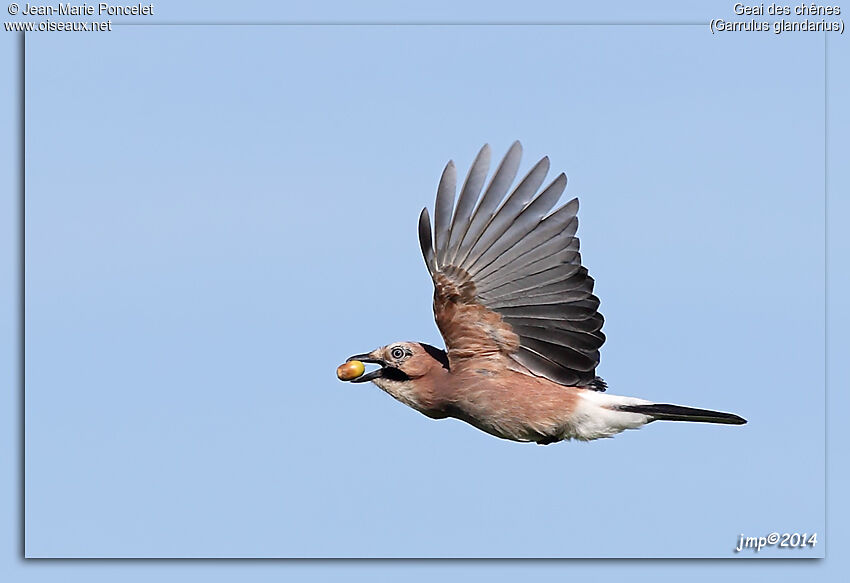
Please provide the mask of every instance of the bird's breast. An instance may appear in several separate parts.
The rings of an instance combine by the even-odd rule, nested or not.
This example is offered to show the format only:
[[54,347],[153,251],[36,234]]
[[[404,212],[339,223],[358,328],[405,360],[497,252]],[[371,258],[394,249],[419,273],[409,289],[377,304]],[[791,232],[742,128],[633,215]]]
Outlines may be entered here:
[[449,416],[460,419],[496,436],[519,441],[535,441],[561,435],[576,407],[578,398],[577,389],[563,386],[541,378],[520,373],[488,362],[463,367],[449,375],[449,389],[443,410]]

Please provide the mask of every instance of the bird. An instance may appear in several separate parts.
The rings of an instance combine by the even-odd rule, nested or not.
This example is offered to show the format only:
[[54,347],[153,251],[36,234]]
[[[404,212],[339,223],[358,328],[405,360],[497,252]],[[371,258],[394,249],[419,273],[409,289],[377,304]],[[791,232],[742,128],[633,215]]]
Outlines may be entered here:
[[[599,298],[593,294],[594,281],[581,261],[577,233],[579,204],[577,197],[555,209],[568,183],[564,172],[541,189],[550,166],[549,157],[542,157],[511,191],[520,165],[522,145],[514,141],[488,182],[491,148],[485,143],[473,161],[457,198],[457,167],[449,160],[438,183],[432,228],[427,206],[419,215],[418,236],[423,257],[434,286],[433,313],[446,350],[421,342],[395,342],[366,353],[350,356],[336,371],[340,380],[355,383],[372,382],[393,398],[433,419],[455,418],[501,439],[545,445],[568,440],[588,441],[607,437],[657,421],[684,421],[739,425],[747,421],[735,414],[609,394],[606,382],[596,374],[605,337]],[[376,369],[365,373],[365,364],[377,365]]]

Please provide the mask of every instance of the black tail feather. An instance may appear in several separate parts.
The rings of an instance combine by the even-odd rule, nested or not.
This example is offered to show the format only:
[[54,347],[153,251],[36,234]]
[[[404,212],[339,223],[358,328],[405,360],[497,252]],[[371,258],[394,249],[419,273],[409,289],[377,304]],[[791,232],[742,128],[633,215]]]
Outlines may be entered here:
[[668,404],[649,404],[647,405],[623,405],[618,408],[623,411],[637,413],[653,417],[653,420],[685,421],[741,425],[747,423],[745,419],[735,414]]

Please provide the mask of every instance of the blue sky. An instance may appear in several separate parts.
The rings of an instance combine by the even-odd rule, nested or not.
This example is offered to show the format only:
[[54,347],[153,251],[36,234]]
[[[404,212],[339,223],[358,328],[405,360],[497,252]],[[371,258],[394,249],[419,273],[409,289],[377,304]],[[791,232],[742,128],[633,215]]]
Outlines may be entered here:
[[[839,545],[824,533],[824,281],[823,36],[711,35],[705,26],[351,26],[121,27],[106,35],[30,35],[27,40],[26,550],[30,557],[285,557],[298,556],[731,557],[740,533],[818,532],[822,543],[812,551],[762,550],[759,557],[820,556]],[[608,336],[599,370],[613,393],[737,412],[751,421],[744,428],[661,423],[605,441],[542,447],[501,442],[456,421],[433,422],[397,404],[374,387],[338,384],[332,370],[347,356],[401,338],[441,343],[430,313],[430,285],[416,244],[415,221],[421,206],[432,204],[439,172],[449,157],[464,169],[484,141],[500,154],[517,137],[525,144],[524,170],[544,154],[569,178],[566,197],[579,196],[583,259],[597,281]],[[508,573],[519,565],[425,564],[425,572]],[[673,13],[659,3],[645,20],[705,21],[728,12]],[[830,306],[831,354],[840,355],[846,305]],[[66,564],[9,563],[23,577],[41,581]],[[399,20],[475,20],[476,12],[396,14]],[[71,567],[83,579],[124,573],[123,563]],[[205,563],[149,565],[159,576],[211,570]],[[526,568],[556,573],[624,567],[543,563]],[[590,12],[548,12],[540,5],[526,14],[559,20],[600,18]],[[828,261],[846,259],[847,241],[835,226]],[[356,564],[363,577],[405,568],[396,564]],[[833,68],[846,58],[843,36],[829,38]],[[343,566],[298,564],[303,575],[335,574]],[[829,298],[839,298],[847,280],[831,271]],[[830,380],[829,409],[840,410],[839,380]],[[828,565],[782,562],[786,575]],[[830,76],[835,104],[846,94],[846,81]],[[837,193],[845,177],[835,163],[829,189]],[[162,20],[195,19],[187,4]],[[834,219],[847,205],[834,195],[828,212]],[[830,127],[846,128],[846,113],[837,108]],[[833,159],[847,148],[836,128]],[[249,566],[257,577],[277,570],[266,564]],[[688,563],[667,563],[663,572],[688,571]],[[206,10],[204,19],[245,18]],[[285,18],[258,10],[251,20]],[[511,21],[512,13],[497,7],[493,17]],[[15,198],[5,206],[15,227]]]

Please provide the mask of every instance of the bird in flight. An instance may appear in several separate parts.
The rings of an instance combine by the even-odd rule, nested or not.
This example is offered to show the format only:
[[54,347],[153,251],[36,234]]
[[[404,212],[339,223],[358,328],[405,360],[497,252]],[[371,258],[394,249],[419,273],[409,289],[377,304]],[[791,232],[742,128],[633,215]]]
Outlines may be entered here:
[[[740,425],[747,421],[734,414],[607,394],[605,382],[595,374],[604,337],[598,298],[592,293],[594,281],[580,262],[576,198],[551,212],[567,186],[563,172],[540,191],[549,168],[549,158],[543,157],[509,193],[519,167],[522,147],[515,141],[484,188],[490,165],[490,147],[485,145],[474,160],[455,204],[457,174],[451,160],[440,178],[435,205],[433,232],[427,207],[420,213],[418,231],[421,249],[434,285],[434,318],[447,347],[445,351],[421,342],[397,342],[350,358],[336,370],[339,379],[356,383],[371,381],[395,399],[434,419],[454,417],[494,436],[514,441],[547,444],[569,439],[588,440],[606,437],[659,420],[688,421]],[[365,362],[379,367],[365,373]]]

